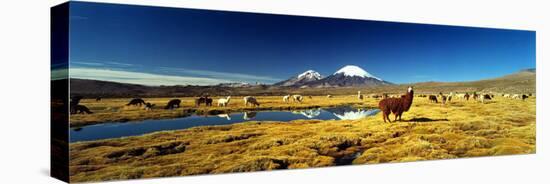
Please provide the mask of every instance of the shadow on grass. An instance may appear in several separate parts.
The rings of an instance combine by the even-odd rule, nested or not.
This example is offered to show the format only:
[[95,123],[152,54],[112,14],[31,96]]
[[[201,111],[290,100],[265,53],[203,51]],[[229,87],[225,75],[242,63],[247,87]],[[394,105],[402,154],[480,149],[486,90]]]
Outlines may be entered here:
[[419,117],[421,118],[413,118],[409,120],[403,120],[406,122],[427,122],[442,121],[449,121],[449,120],[445,118],[446,119],[434,119],[423,117]]

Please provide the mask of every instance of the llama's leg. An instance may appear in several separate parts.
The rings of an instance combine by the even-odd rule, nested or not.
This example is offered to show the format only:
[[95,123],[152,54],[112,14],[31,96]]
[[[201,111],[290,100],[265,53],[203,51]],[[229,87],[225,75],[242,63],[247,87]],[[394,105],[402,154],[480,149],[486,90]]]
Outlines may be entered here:
[[384,112],[383,111],[382,115],[384,123],[386,123],[386,113]]
[[399,121],[401,121],[401,119],[402,113],[399,113]]

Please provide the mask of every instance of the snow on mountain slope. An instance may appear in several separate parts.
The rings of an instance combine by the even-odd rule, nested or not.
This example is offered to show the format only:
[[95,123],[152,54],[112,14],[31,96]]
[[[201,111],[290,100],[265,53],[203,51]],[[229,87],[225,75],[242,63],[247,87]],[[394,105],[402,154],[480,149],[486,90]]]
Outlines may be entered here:
[[342,73],[346,76],[354,77],[352,76],[363,77],[367,77],[374,78],[379,80],[383,80],[369,73],[361,68],[357,66],[351,65],[347,65],[342,68],[334,73],[334,74],[338,74]]
[[299,79],[303,78],[314,79],[318,80],[322,78],[321,74],[313,70],[309,70],[299,75],[298,76],[297,78]]
[[279,82],[273,85],[278,86],[300,86],[310,82],[317,81],[321,79],[323,79],[322,78],[321,74],[313,70],[308,70],[296,76],[290,78],[284,81]]

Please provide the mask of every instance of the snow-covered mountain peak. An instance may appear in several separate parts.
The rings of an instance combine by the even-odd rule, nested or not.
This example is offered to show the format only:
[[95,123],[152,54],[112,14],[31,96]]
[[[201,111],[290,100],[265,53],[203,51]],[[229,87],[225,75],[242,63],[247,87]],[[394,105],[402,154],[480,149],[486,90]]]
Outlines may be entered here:
[[322,78],[321,74],[313,70],[308,70],[303,73],[299,75],[292,77],[284,81],[279,82],[274,84],[276,86],[302,86],[307,83],[315,81],[321,80]]
[[334,74],[338,74],[342,73],[344,76],[348,76],[352,77],[355,76],[360,77],[364,77],[362,78],[368,77],[376,79],[381,80],[381,79],[369,73],[361,68],[357,66],[351,65],[347,65],[342,68],[334,73]]
[[308,70],[303,73],[297,76],[298,79],[306,78],[311,79],[316,79],[318,80],[322,78],[321,74],[313,70]]

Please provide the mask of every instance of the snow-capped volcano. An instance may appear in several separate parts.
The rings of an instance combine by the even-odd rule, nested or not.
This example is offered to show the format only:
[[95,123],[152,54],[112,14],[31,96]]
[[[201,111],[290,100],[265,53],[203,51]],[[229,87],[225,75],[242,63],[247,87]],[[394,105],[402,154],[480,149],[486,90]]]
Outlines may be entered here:
[[357,66],[352,65],[348,65],[333,73],[336,74],[343,74],[344,76],[355,77],[353,76],[362,77],[367,77],[374,78],[380,80],[382,80],[381,79],[369,73],[361,68]]
[[385,81],[380,78],[374,76],[361,68],[357,66],[351,65],[347,65],[340,69],[335,72],[335,73],[320,80],[315,81],[307,83],[307,87],[337,87],[358,86],[370,86],[387,85],[392,83]]
[[322,75],[319,73],[313,70],[308,70],[296,76],[290,78],[284,81],[279,82],[274,84],[276,86],[293,86],[300,87],[305,84],[311,82],[317,81],[322,79]]
[[304,78],[311,79],[319,80],[323,78],[322,77],[321,74],[313,70],[309,70],[297,76],[298,79]]
[[279,82],[274,84],[274,86],[279,86],[298,87],[302,88],[309,87],[337,87],[360,86],[372,86],[387,85],[392,84],[379,78],[369,73],[363,69],[357,66],[352,65],[348,65],[338,70],[333,74],[323,78],[319,73],[312,70],[308,70],[296,76],[284,81]]

